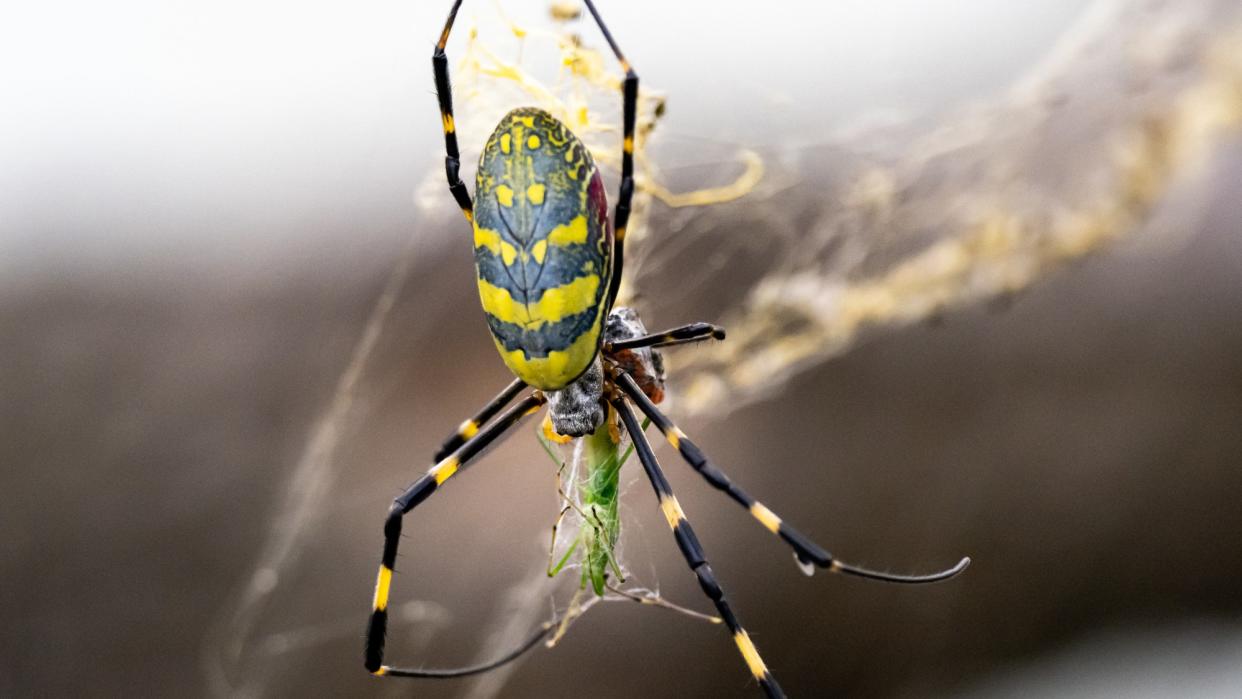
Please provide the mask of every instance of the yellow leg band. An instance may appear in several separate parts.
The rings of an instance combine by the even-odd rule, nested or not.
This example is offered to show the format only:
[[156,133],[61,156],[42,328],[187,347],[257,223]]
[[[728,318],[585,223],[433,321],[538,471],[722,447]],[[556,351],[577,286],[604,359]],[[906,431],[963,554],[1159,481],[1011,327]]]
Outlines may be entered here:
[[392,574],[392,570],[385,565],[381,565],[378,573],[373,604],[373,610],[380,611],[386,609],[389,595]]
[[669,429],[669,430],[666,436],[667,441],[676,449],[680,449],[680,443],[682,439],[686,439],[686,435],[678,427],[674,426]]
[[661,509],[671,529],[675,529],[680,521],[685,520],[685,514],[674,495],[661,498],[660,503]]
[[454,457],[450,456],[429,470],[429,473],[435,478],[437,485],[441,485],[457,471],[459,466],[458,460]]
[[735,634],[734,639],[752,674],[757,679],[763,679],[767,674],[767,670],[766,666],[748,635],[744,630],[740,630]]
[[753,516],[766,528],[773,533],[778,533],[781,522],[781,518],[761,503],[756,502],[751,506],[750,511]]

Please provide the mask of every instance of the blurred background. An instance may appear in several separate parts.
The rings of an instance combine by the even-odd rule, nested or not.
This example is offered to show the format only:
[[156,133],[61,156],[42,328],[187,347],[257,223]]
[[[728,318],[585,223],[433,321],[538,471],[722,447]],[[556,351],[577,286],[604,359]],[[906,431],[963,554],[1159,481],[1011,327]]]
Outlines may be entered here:
[[[657,452],[733,603],[781,684],[793,696],[1236,696],[1242,693],[1242,508],[1242,313],[1242,141],[1242,11],[1232,2],[885,2],[817,4],[601,3],[601,11],[649,90],[668,106],[643,143],[642,235],[636,236],[628,292],[652,329],[700,319],[726,324],[729,341],[671,352],[669,412],[742,485],[847,562],[903,572],[930,572],[970,554],[975,564],[958,580],[922,589],[797,572],[786,549],[662,447]],[[5,9],[0,28],[0,542],[0,695],[758,696],[723,629],[638,604],[598,604],[557,645],[480,679],[409,683],[370,679],[360,661],[386,506],[426,466],[439,440],[508,381],[477,308],[468,231],[442,182],[442,140],[428,60],[450,3],[43,3]],[[557,503],[553,465],[537,446],[530,423],[413,515],[396,579],[390,662],[447,666],[485,660],[563,605],[566,586],[540,582]],[[449,48],[468,163],[514,95],[463,60],[490,52],[559,87],[554,37],[577,32],[587,48],[602,46],[596,28],[582,20],[554,25],[544,0],[496,3],[468,2]],[[707,610],[634,463],[623,477],[624,561],[636,580],[679,604]],[[617,148],[608,58],[592,84],[592,146]],[[689,206],[659,189],[708,192],[709,205]]]

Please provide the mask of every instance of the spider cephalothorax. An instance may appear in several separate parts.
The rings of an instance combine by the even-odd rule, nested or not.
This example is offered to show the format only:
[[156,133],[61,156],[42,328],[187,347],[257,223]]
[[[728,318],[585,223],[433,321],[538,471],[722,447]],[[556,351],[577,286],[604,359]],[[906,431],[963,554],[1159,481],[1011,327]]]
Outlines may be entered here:
[[472,227],[478,287],[487,325],[501,357],[517,378],[446,440],[434,457],[435,465],[395,500],[385,520],[383,550],[366,637],[365,667],[374,674],[410,677],[458,677],[495,668],[519,656],[553,631],[555,622],[544,623],[525,643],[492,662],[472,667],[438,670],[393,667],[383,664],[389,595],[404,516],[526,416],[549,404],[545,433],[559,440],[581,439],[609,455],[595,463],[594,478],[607,471],[607,482],[591,487],[590,515],[603,535],[591,547],[588,575],[594,594],[604,595],[607,560],[611,560],[617,525],[599,517],[616,518],[617,474],[625,459],[615,449],[626,433],[657,496],[661,511],[688,566],[730,632],[752,676],[768,697],[782,697],[782,692],[731,607],[635,416],[634,407],[650,420],[685,461],[711,485],[745,508],[756,521],[790,546],[800,566],[900,583],[925,583],[948,579],[967,567],[968,558],[946,571],[924,576],[902,576],[866,570],[839,561],[734,483],[655,405],[663,399],[664,366],[657,349],[724,337],[722,328],[697,322],[649,335],[633,309],[614,306],[623,269],[624,244],[632,197],[638,80],[590,0],[583,0],[624,71],[622,153],[618,197],[610,225],[602,176],[586,148],[560,121],[540,109],[519,108],[502,118],[480,156],[475,201],[460,178],[460,162],[445,47],[462,0],[455,0],[432,57],[446,149],[446,173],[450,191]]
[[[607,399],[605,391],[604,361],[629,373],[653,402],[660,403],[663,398],[663,361],[658,350],[645,347],[636,349],[625,349],[601,353],[581,376],[563,389],[556,391],[547,391],[549,422],[555,435],[564,438],[577,438],[592,433],[605,422]],[[636,311],[628,307],[616,307],[609,313],[605,330],[605,346],[647,335],[646,330]]]

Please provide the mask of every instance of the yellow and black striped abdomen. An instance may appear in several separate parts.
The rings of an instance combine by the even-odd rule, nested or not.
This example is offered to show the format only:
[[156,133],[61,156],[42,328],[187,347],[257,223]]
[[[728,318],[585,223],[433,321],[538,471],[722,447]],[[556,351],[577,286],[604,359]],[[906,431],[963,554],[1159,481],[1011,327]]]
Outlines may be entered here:
[[492,335],[505,363],[521,379],[535,388],[554,391],[568,385],[588,368],[599,349],[604,309],[611,274],[612,234],[607,221],[607,202],[599,172],[585,146],[560,122],[542,110],[525,107],[506,114],[483,149],[478,170],[473,224],[476,266],[480,296]]

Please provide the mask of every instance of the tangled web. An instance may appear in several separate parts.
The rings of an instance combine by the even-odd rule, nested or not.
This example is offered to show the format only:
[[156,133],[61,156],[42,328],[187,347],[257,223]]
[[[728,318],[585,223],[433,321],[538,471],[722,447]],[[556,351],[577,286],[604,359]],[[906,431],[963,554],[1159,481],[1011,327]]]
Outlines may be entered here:
[[[673,360],[683,411],[708,413],[777,393],[794,374],[847,351],[865,331],[920,322],[949,310],[1014,295],[1069,263],[1143,229],[1177,181],[1197,168],[1222,140],[1235,135],[1242,124],[1242,6],[1227,1],[1198,3],[1098,2],[1089,8],[1044,61],[999,99],[951,114],[938,124],[907,123],[856,131],[819,148],[780,153],[761,186],[742,201],[713,208],[710,217],[732,223],[713,228],[714,246],[761,231],[768,249],[778,251],[757,274],[739,285],[745,290],[723,320],[730,340]],[[807,195],[805,183],[815,183],[816,194]]]
[[[732,258],[720,255],[706,276],[725,275],[738,297],[722,318],[730,340],[672,360],[681,411],[711,413],[778,393],[791,376],[847,351],[864,332],[923,321],[953,309],[1010,297],[1071,262],[1140,231],[1181,176],[1193,172],[1218,143],[1236,133],[1242,121],[1242,11],[1232,2],[1174,3],[1104,0],[1091,4],[1045,59],[995,100],[950,112],[934,122],[910,120],[847,130],[810,148],[799,145],[767,152],[736,146],[737,179],[683,192],[673,192],[651,154],[660,152],[658,127],[666,96],[643,84],[639,108],[636,213],[629,237],[623,302],[660,277],[671,248],[713,250],[765,249],[764,268],[750,275]],[[481,133],[513,104],[536,103],[567,123],[606,169],[618,167],[618,129],[605,115],[616,115],[621,77],[606,55],[587,47],[563,26],[556,30],[528,30],[504,20],[518,45],[516,61],[501,60],[473,31],[455,78],[470,105],[468,128]],[[541,83],[522,67],[522,55],[533,38],[555,47],[560,69],[552,86]],[[431,176],[422,188],[421,206],[444,206],[440,178]],[[553,17],[575,19],[567,4],[554,3]],[[653,218],[661,229],[650,235]]]

